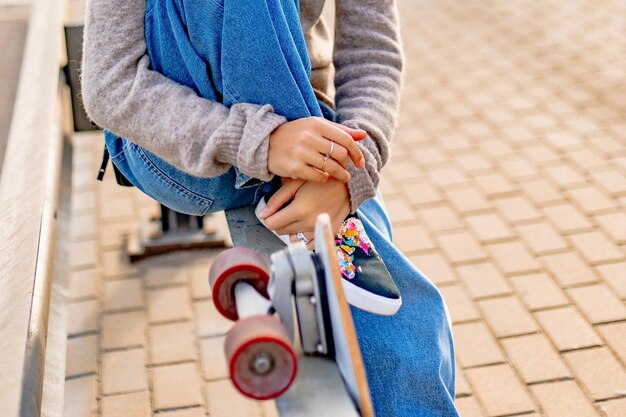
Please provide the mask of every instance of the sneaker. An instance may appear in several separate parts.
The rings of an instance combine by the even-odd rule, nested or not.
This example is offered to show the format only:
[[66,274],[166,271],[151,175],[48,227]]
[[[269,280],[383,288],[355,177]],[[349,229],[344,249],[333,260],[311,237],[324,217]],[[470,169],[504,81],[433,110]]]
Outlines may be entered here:
[[[374,314],[391,316],[395,314],[402,304],[400,292],[383,261],[375,249],[373,244],[369,239],[360,220],[356,215],[351,215],[345,220],[335,238],[339,268],[343,277],[343,287],[348,303],[355,307]],[[255,210],[257,217],[264,226],[265,224],[258,216],[267,203],[262,198]],[[272,231],[281,240],[288,245],[292,244],[286,235],[281,236]]]
[[367,235],[362,223],[355,214],[345,220],[335,238],[340,270],[343,276],[343,285],[347,300],[353,306],[372,313],[382,315],[395,315],[402,303],[401,295],[386,266]]

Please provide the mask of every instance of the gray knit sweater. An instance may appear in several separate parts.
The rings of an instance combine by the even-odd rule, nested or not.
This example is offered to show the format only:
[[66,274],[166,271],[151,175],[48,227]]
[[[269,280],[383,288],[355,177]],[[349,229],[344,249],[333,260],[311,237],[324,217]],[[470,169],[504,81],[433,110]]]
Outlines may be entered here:
[[[215,177],[235,166],[248,175],[267,181],[272,177],[267,166],[269,134],[287,119],[273,112],[272,106],[241,103],[229,107],[201,98],[191,89],[176,83],[149,68],[144,35],[145,0],[88,0],[86,15],[82,78],[84,103],[90,117],[99,125],[147,149],[181,170],[199,177]],[[312,66],[311,83],[318,96],[336,107],[339,123],[368,131],[368,138],[359,143],[366,160],[366,168],[348,167],[353,179],[348,183],[353,212],[367,199],[374,196],[379,180],[379,174],[389,155],[389,145],[396,123],[403,64],[395,0],[336,0],[336,15],[334,50],[326,23],[321,15],[325,0],[301,0],[301,20]],[[333,65],[335,70],[334,85],[336,92],[333,101],[332,92]]]

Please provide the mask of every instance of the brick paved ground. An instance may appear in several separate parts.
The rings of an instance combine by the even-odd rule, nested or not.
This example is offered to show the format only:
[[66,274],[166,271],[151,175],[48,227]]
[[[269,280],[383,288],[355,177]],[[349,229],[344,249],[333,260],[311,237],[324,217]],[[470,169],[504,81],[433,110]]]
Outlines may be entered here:
[[[626,4],[622,1],[401,1],[403,30],[408,63],[400,126],[395,140],[393,160],[386,169],[382,188],[396,229],[396,244],[439,286],[451,310],[459,366],[457,403],[463,416],[626,416],[626,194]],[[227,380],[221,352],[222,336],[229,325],[212,308],[205,274],[215,253],[177,254],[130,267],[121,256],[122,235],[132,229],[138,217],[154,211],[154,203],[132,191],[114,186],[110,175],[103,185],[92,181],[101,146],[98,134],[76,136],[74,219],[66,417],[121,416],[235,417],[274,416],[271,404],[261,405],[238,398]]]

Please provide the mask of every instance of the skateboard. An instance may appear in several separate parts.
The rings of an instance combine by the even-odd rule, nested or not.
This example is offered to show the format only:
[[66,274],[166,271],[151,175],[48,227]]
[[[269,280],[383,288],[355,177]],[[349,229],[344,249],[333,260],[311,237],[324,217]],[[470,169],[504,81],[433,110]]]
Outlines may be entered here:
[[373,410],[361,355],[349,307],[344,294],[329,217],[323,214],[318,217],[315,229],[315,252],[308,251],[303,243],[286,246],[257,220],[252,206],[227,211],[226,215],[235,247],[222,253],[214,261],[208,275],[215,305],[221,314],[235,322],[225,339],[224,349],[232,384],[245,396],[260,400],[275,399],[279,416],[306,417],[325,415],[341,417],[374,417]]

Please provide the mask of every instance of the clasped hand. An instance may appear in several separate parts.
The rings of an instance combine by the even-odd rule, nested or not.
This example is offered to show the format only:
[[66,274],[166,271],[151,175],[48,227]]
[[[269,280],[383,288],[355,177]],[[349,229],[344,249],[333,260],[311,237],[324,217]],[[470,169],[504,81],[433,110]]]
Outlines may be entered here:
[[350,160],[359,168],[363,168],[365,164],[364,157],[356,142],[367,137],[366,131],[354,129],[316,117],[308,117],[283,124],[270,135],[268,166],[269,171],[283,178],[283,185],[268,201],[265,210],[259,214],[265,221],[266,225],[280,235],[291,235],[292,242],[296,240],[295,234],[301,232],[310,241],[308,245],[312,250],[315,221],[318,214],[325,212],[330,216],[333,230],[338,230],[350,211],[350,199],[347,184],[350,178],[347,167]]

